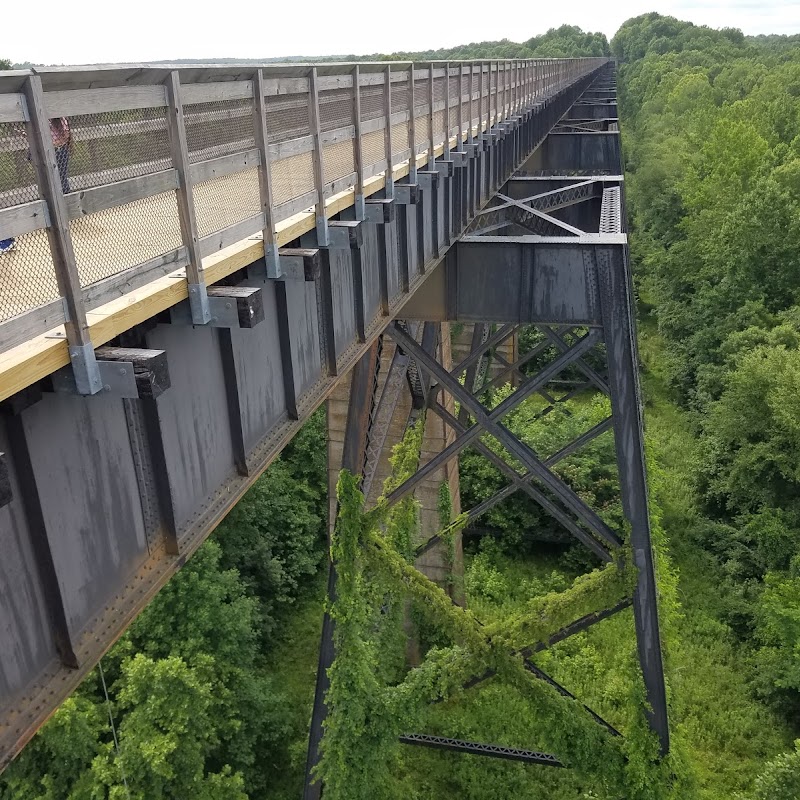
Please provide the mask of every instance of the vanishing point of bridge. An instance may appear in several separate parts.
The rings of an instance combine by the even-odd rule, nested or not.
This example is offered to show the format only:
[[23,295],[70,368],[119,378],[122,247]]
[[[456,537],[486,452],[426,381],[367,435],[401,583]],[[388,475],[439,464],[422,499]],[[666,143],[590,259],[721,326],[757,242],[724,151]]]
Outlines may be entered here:
[[[0,73],[0,240],[14,240],[14,248],[0,255],[0,769],[10,761],[167,580],[182,565],[318,406],[328,398],[331,477],[343,466],[362,476],[365,495],[376,494],[388,450],[415,416],[426,410],[430,421],[419,472],[389,496],[391,502],[447,479],[457,500],[457,454],[474,446],[509,478],[508,487],[468,512],[473,520],[516,490],[527,493],[602,562],[614,561],[623,539],[551,469],[597,435],[614,434],[621,495],[639,582],[633,596],[576,621],[547,644],[632,607],[652,726],[665,753],[669,745],[649,524],[613,63],[605,59],[195,67],[132,66]],[[612,416],[553,454],[537,454],[502,425],[504,415],[536,393],[551,407],[587,388],[610,396]],[[559,766],[557,756],[409,733],[405,742]],[[330,620],[325,620],[308,764],[315,764],[325,710],[325,668],[333,657]],[[54,149],[49,120],[67,117],[73,138],[68,166]],[[521,326],[537,326],[541,341],[529,354],[504,349]],[[454,366],[449,322],[466,323],[469,353]],[[486,388],[508,381],[516,388],[497,408],[481,403]],[[422,538],[418,564],[436,579],[435,541]],[[568,391],[556,380],[567,367],[582,378]],[[606,368],[598,371],[585,357],[603,345]],[[570,694],[526,659],[526,666],[561,694]],[[509,464],[485,444],[488,435],[515,461]],[[614,736],[619,732],[576,701],[576,713],[590,713]],[[549,353],[553,358],[533,375],[529,365]],[[306,786],[306,797],[320,796],[318,784]]]

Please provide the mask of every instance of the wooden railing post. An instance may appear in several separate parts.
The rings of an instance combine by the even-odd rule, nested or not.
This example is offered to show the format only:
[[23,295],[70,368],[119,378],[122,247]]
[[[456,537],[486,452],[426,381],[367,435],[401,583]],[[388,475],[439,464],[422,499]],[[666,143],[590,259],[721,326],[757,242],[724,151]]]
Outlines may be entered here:
[[450,74],[450,65],[447,61],[444,66],[445,75],[444,79],[445,91],[444,127],[443,161],[450,161],[450,86],[449,82]]
[[503,107],[504,97],[501,91],[501,64],[505,63],[498,60],[496,63],[496,101],[495,99],[496,111],[495,118],[496,124],[500,122],[504,111]]
[[526,103],[529,107],[533,102],[534,85],[534,63],[532,60],[528,60],[527,64],[526,77],[527,82],[526,87]]
[[191,172],[179,75],[178,70],[172,70],[166,82],[167,120],[173,165],[178,175],[177,202],[182,241],[187,250],[188,258],[186,273],[190,306],[193,324],[206,325],[211,319],[207,290],[202,274],[202,261],[193,195]]
[[494,72],[495,79],[494,80],[494,110],[493,117],[495,126],[499,122],[500,112],[499,106],[500,104],[499,90],[500,80],[500,73],[499,69],[500,65],[500,61],[495,61],[494,64],[495,69]]
[[354,130],[353,148],[354,166],[356,177],[354,188],[355,207],[354,208],[356,220],[364,220],[366,215],[365,206],[365,199],[363,189],[364,176],[363,161],[363,147],[361,127],[360,71],[360,67],[357,63],[353,69],[352,75],[353,83],[353,108]]
[[523,103],[526,108],[531,105],[531,96],[532,92],[531,88],[532,84],[532,63],[530,59],[525,61],[524,74],[524,96]]
[[92,395],[102,390],[103,386],[89,332],[79,275],[70,230],[69,219],[50,131],[49,117],[45,112],[44,96],[40,75],[31,75],[25,83],[25,93],[30,119],[29,125],[31,158],[35,168],[41,197],[46,203],[51,219],[47,231],[59,291],[64,301],[65,329],[69,355],[78,392],[83,395]]
[[471,145],[473,142],[473,135],[474,105],[473,97],[474,91],[474,62],[470,61],[469,64],[470,73],[469,88],[469,119],[467,135],[467,140]]
[[321,126],[319,108],[318,76],[316,67],[312,67],[309,73],[309,118],[313,144],[312,158],[315,189],[317,196],[317,201],[315,205],[315,221],[318,246],[326,248],[329,244],[328,224],[325,209],[324,184],[324,167],[321,137]]
[[496,118],[494,113],[493,98],[493,68],[494,64],[493,60],[488,62],[487,95],[487,131],[491,129],[492,125],[492,121]]
[[464,95],[464,63],[459,61],[458,74],[458,114],[457,118],[458,130],[456,149],[462,151],[462,144],[465,139],[464,130],[464,116],[463,109],[464,105],[463,101]]
[[503,61],[502,104],[501,114],[502,120],[506,120],[508,116],[508,88],[509,66],[508,61]]
[[384,113],[386,118],[385,137],[385,155],[387,164],[385,182],[385,198],[390,199],[394,198],[393,157],[392,129],[391,118],[392,113],[391,92],[391,65],[387,64],[384,75],[385,80],[384,103]]
[[429,143],[428,169],[435,172],[435,146],[434,123],[434,64],[432,61],[429,66],[429,108],[428,121]]
[[414,185],[417,181],[417,156],[416,133],[416,118],[415,113],[416,105],[415,88],[414,63],[409,63],[409,105],[410,109],[409,128],[409,139],[411,150],[409,169],[409,183]]
[[517,96],[519,109],[522,110],[527,107],[527,95],[528,61],[524,60],[519,64],[518,83],[518,89]]
[[258,173],[259,177],[260,199],[265,219],[263,234],[267,278],[279,278],[282,274],[279,261],[278,247],[273,215],[273,199],[271,181],[269,149],[265,95],[266,91],[263,70],[257,69],[254,84],[255,114],[255,127],[256,145],[260,151],[261,163]]
[[[483,68],[490,62],[486,61],[481,61],[479,64],[480,69],[478,73],[480,87],[479,88],[480,95],[478,97],[478,139],[483,131],[483,102],[487,95],[483,87]],[[486,104],[486,111],[487,127],[488,129],[489,109],[489,102],[487,99]]]
[[511,115],[516,115],[518,109],[517,105],[517,101],[519,89],[519,62],[515,59],[511,65],[512,76],[511,79]]

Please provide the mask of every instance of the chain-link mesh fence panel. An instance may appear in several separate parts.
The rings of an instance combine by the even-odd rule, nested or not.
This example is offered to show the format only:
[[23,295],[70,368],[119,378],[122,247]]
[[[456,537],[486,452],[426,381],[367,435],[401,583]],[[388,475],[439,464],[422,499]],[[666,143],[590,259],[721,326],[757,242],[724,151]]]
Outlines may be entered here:
[[22,204],[39,199],[35,170],[30,160],[26,130],[23,123],[0,123],[0,209]]
[[324,182],[327,184],[353,174],[355,169],[354,162],[353,145],[351,140],[347,140],[326,146],[323,150],[323,160]]
[[[41,229],[12,239],[0,232],[0,322],[56,299],[59,295],[46,229]],[[39,196],[35,170],[30,159],[27,133],[23,123],[0,123],[0,209],[9,208],[38,200]]]
[[433,121],[434,141],[437,145],[443,141],[445,128],[445,111],[438,111],[434,113]]
[[415,78],[415,98],[416,110],[415,143],[418,147],[429,145],[429,139],[428,112],[429,104],[430,80],[427,78]]
[[[189,104],[183,108],[190,162],[197,163],[249,150],[255,147],[254,102],[248,98],[234,100]],[[192,187],[199,236],[203,237],[257,214],[261,208],[257,168],[250,168],[228,175],[199,182]]]
[[427,146],[429,142],[428,121],[427,116],[419,116],[416,118],[415,135],[415,144],[419,147],[423,147]]
[[410,106],[410,90],[408,81],[404,79],[405,80],[391,83],[391,103],[392,113],[404,112],[409,110]]
[[70,228],[82,287],[87,286],[174,250],[182,244],[177,207],[176,192],[169,191],[70,221]]
[[168,169],[172,166],[165,107],[140,109],[77,115],[69,118],[70,144],[57,149],[63,190],[75,191],[111,183]]
[[307,152],[271,163],[270,169],[274,204],[279,205],[314,189],[313,162],[312,152]]
[[[470,118],[470,111],[469,100],[462,103],[460,120],[462,132],[467,132],[471,126],[472,122]],[[465,93],[468,94],[468,83],[465,87]]]
[[320,126],[322,131],[329,131],[353,125],[354,121],[354,98],[352,88],[327,90],[319,93]]
[[449,87],[450,107],[449,124],[448,131],[451,131],[457,127],[459,122],[459,81],[458,76],[451,75],[449,79]]
[[253,101],[248,98],[217,102],[189,104],[184,106],[184,117],[190,162],[195,163],[255,148]]
[[378,85],[361,86],[360,89],[361,96],[360,100],[361,104],[361,120],[365,121],[380,118],[384,116],[384,84]]
[[447,84],[445,75],[434,77],[434,104],[437,105],[444,102]]
[[[59,293],[46,229],[40,229],[33,232],[22,235],[13,240],[5,240],[0,251],[0,322],[11,318],[56,299]],[[2,331],[0,327],[0,341],[2,341]]]
[[200,182],[193,186],[193,193],[198,232],[201,238],[219,230],[249,218],[259,213],[261,208],[258,168],[250,168],[233,174]]
[[415,103],[418,110],[418,115],[423,113],[422,108],[429,106],[430,80],[428,77],[415,77]]
[[392,125],[392,152],[393,156],[402,155],[404,158],[410,146],[409,141],[409,128],[408,123],[404,122]]
[[310,98],[308,93],[282,94],[283,95],[268,96],[266,100],[267,112],[266,110],[268,136],[270,144],[310,135]]
[[385,165],[385,154],[386,150],[384,132],[383,130],[377,130],[366,134],[362,136],[362,155],[365,168],[374,166],[383,162]]

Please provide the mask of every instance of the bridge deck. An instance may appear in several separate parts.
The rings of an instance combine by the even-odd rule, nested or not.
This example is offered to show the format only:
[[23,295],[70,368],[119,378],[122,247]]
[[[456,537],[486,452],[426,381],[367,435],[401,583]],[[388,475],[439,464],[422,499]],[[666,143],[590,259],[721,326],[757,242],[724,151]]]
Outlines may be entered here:
[[[324,216],[330,220],[331,246],[321,248],[315,230],[322,214],[306,211],[316,198],[300,193],[266,233],[279,245],[295,244],[311,255],[285,256],[289,275],[269,279],[263,266],[264,242],[254,237],[264,220],[245,216],[246,230],[237,223],[213,234],[197,235],[194,244],[207,249],[193,265],[207,286],[231,276],[230,297],[258,294],[259,304],[249,324],[227,318],[221,328],[195,324],[175,306],[187,298],[189,266],[167,261],[143,283],[116,284],[120,296],[103,304],[92,293],[120,264],[111,250],[106,262],[90,244],[91,231],[106,243],[118,217],[147,198],[148,217],[158,194],[181,193],[173,170],[62,194],[54,158],[51,164],[48,202],[57,213],[45,214],[41,200],[0,210],[0,237],[20,236],[18,252],[6,264],[26,265],[32,256],[31,236],[49,223],[71,239],[76,252],[72,301],[85,314],[94,347],[127,331],[126,343],[138,353],[164,360],[166,377],[160,391],[109,392],[87,397],[52,390],[48,381],[16,394],[69,362],[65,335],[47,334],[59,325],[49,317],[35,317],[22,344],[8,349],[9,330],[19,334],[18,317],[0,323],[0,385],[5,402],[0,417],[0,590],[0,770],[8,762],[167,580],[185,562],[392,319],[406,314],[408,300],[435,293],[436,269],[477,212],[545,138],[601,67],[593,61],[583,74],[570,76],[541,103],[529,95],[517,116],[496,124],[496,114],[483,114],[480,125],[488,134],[450,159],[426,162],[425,149],[441,155],[456,139],[421,142],[412,156],[420,170],[414,191],[397,186],[394,205],[367,202],[363,222],[353,222],[356,187],[323,180]],[[378,151],[363,157],[373,171],[362,171],[361,194],[374,196],[387,188]],[[231,184],[214,170],[242,161],[238,152],[191,165],[224,188]],[[197,207],[194,234],[229,220],[227,208]],[[90,251],[98,268],[89,287],[81,285],[81,260]],[[64,108],[63,85],[54,81],[47,117]],[[392,158],[392,178],[400,181],[412,168],[407,156]],[[0,74],[0,122],[22,112],[5,104]],[[124,240],[137,248],[146,244],[126,232]],[[244,182],[242,191],[251,195],[255,184]],[[121,184],[129,193],[120,201]]]
[[[93,68],[0,74],[0,239],[18,237],[17,249],[0,256],[0,401],[69,362],[65,338],[74,347],[90,342],[96,347],[138,322],[188,297],[188,283],[211,284],[263,255],[263,245],[252,237],[265,231],[269,244],[284,245],[315,228],[315,218],[329,217],[384,188],[387,163],[395,180],[408,174],[411,158],[420,167],[473,132],[478,134],[551,97],[599,65],[603,59],[541,60],[418,65],[398,64],[194,68],[156,67]],[[47,119],[67,118],[72,132],[68,188],[58,170]],[[67,243],[54,249],[49,234]],[[60,339],[52,332],[65,323]]]

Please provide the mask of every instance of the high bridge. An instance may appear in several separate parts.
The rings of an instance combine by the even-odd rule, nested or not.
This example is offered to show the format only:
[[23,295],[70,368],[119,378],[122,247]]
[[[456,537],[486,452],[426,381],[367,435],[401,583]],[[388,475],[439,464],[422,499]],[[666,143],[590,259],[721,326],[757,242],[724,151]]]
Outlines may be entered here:
[[[145,66],[0,72],[0,241],[0,433],[0,769],[10,761],[174,572],[178,570],[320,404],[329,400],[329,453],[332,481],[342,466],[363,477],[364,494],[376,493],[388,448],[424,408],[439,427],[428,429],[420,470],[390,495],[390,503],[446,479],[457,499],[457,454],[473,446],[507,475],[509,486],[468,512],[472,521],[514,491],[526,492],[602,562],[614,561],[624,537],[630,543],[639,578],[635,592],[555,633],[548,646],[617,612],[632,608],[651,725],[666,753],[669,741],[648,513],[614,68],[606,58],[466,62],[192,66]],[[589,387],[610,396],[612,415],[554,454],[537,454],[502,424],[504,415],[536,393],[552,407]],[[613,432],[627,535],[613,529],[552,470],[555,464],[606,432]],[[559,765],[553,755],[409,733],[409,743]],[[330,619],[325,619],[309,752],[309,770],[316,763],[325,710],[326,669],[333,657]],[[542,340],[526,354],[503,349],[523,326],[537,326]],[[468,325],[468,354],[453,364],[449,322]],[[484,391],[509,380],[516,390],[494,409],[480,403]],[[484,434],[495,438],[516,463],[508,463],[484,443]],[[420,567],[438,545],[435,536],[417,547]],[[560,693],[572,696],[535,666],[526,653],[526,666]],[[528,367],[551,348],[557,355],[533,375]],[[581,378],[566,390],[558,378],[568,366]],[[586,360],[600,348],[606,367],[599,370]],[[319,796],[320,784],[308,784],[307,797]],[[62,145],[65,118],[72,145]]]

